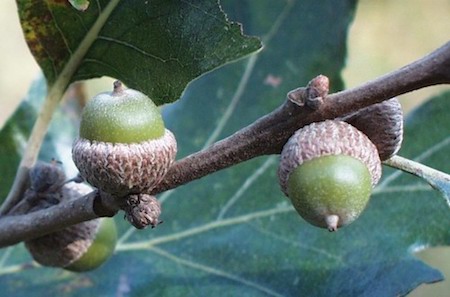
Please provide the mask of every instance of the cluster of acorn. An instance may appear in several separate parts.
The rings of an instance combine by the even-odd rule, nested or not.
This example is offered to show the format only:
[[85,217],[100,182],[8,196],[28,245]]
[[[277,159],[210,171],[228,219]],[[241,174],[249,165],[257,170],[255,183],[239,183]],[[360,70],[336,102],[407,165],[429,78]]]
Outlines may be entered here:
[[278,173],[281,189],[290,199],[297,212],[307,221],[313,225],[335,231],[340,227],[350,224],[360,215],[368,203],[372,189],[378,182],[381,176],[381,162],[396,154],[401,146],[403,131],[403,115],[398,99],[394,98],[389,100],[370,106],[342,119],[329,120],[310,124],[298,130],[285,145],[282,152]]
[[[370,196],[372,187],[376,185],[381,175],[381,160],[387,159],[398,151],[402,138],[402,113],[398,100],[392,99],[382,103],[371,106],[345,118],[310,124],[297,131],[289,140],[282,151],[279,172],[279,179],[282,190],[291,200],[295,208],[304,219],[317,226],[333,231],[355,220],[365,207]],[[166,129],[157,106],[145,95],[132,89],[124,89],[120,82],[116,81],[112,92],[98,94],[84,107],[80,127],[80,136],[74,143],[72,153],[74,162],[83,178],[91,185],[119,200],[128,220],[137,228],[158,225],[161,207],[157,199],[149,194],[162,180],[175,158],[177,147],[174,135]],[[84,271],[94,269],[106,261],[114,251],[117,237],[114,221],[108,217],[81,223],[59,231],[26,242],[26,246],[35,260],[43,265],[61,267],[75,271]],[[64,184],[54,191],[60,201],[79,198],[91,189],[83,184]],[[31,174],[33,192],[39,187],[34,182]]]
[[[161,207],[157,199],[149,194],[156,185],[161,182],[175,158],[177,147],[174,135],[165,128],[161,115],[156,105],[145,95],[135,90],[123,88],[121,82],[116,81],[112,92],[100,93],[90,100],[83,110],[80,126],[80,137],[75,141],[72,151],[73,160],[84,180],[101,191],[107,193],[117,200],[125,212],[125,217],[137,228],[153,227],[160,223],[159,218]],[[86,271],[98,267],[111,256],[115,248],[117,235],[113,218],[102,218],[81,223],[47,235],[26,242],[26,247],[37,262],[46,266],[61,267],[74,271]],[[84,184],[65,184],[58,193],[61,201],[78,198],[88,193]]]

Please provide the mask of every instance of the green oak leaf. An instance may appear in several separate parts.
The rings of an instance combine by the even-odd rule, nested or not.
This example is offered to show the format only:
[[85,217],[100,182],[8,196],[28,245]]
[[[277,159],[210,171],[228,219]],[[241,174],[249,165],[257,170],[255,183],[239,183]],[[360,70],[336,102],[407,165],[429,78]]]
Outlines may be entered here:
[[[229,22],[217,1],[205,0],[154,0],[150,1],[136,0],[100,0],[93,2],[84,12],[73,9],[68,1],[47,0],[43,1],[17,0],[20,19],[24,34],[30,49],[45,75],[50,86],[54,84],[61,76],[70,76],[70,82],[104,76],[108,76],[121,80],[130,87],[139,90],[152,98],[158,105],[178,100],[182,92],[190,81],[211,70],[256,51],[260,48],[260,40],[242,35],[242,27],[236,23]],[[69,68],[70,73],[64,72]]]

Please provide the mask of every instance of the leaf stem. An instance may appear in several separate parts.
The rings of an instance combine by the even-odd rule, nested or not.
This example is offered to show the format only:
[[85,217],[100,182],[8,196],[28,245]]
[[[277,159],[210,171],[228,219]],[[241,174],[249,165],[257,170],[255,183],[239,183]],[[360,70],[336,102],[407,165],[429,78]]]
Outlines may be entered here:
[[399,156],[393,156],[393,157],[383,162],[384,164],[394,168],[396,168],[414,175],[419,177],[425,180],[435,189],[441,192],[446,198],[450,203],[450,175],[425,165],[409,159]]
[[84,38],[77,49],[70,58],[62,70],[55,82],[49,87],[49,91],[32,130],[15,178],[14,182],[6,199],[0,208],[0,215],[7,213],[21,198],[26,188],[28,180],[28,173],[30,169],[36,161],[44,138],[46,134],[53,115],[61,100],[75,73],[78,69],[89,49],[96,39],[100,31],[119,2],[121,0],[112,0],[99,15],[97,19]]
[[242,215],[230,218],[217,220],[212,222],[171,234],[147,240],[131,243],[122,243],[116,247],[116,251],[121,251],[140,250],[152,247],[166,243],[183,239],[184,238],[203,233],[208,232],[215,229],[227,227],[227,226],[245,223],[258,219],[295,211],[291,206],[286,206],[284,207],[277,207],[269,209]]

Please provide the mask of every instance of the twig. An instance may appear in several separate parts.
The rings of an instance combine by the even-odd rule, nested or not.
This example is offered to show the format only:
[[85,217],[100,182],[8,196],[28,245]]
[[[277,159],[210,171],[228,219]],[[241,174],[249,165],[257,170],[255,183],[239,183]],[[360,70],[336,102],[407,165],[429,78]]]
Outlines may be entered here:
[[[94,200],[98,192],[94,192],[78,199],[73,200],[69,202],[59,204],[56,206],[27,214],[14,216],[7,216],[0,219],[1,233],[0,247],[11,245],[27,239],[35,238],[61,229],[61,226],[69,226],[84,221],[90,220],[98,217],[93,210]],[[10,231],[15,230],[14,233]]]
[[[171,189],[214,172],[261,155],[278,154],[289,137],[297,130],[310,123],[346,115],[368,106],[423,87],[439,84],[450,83],[450,41],[443,46],[425,57],[402,68],[355,88],[350,89],[327,96],[321,105],[314,111],[308,108],[301,108],[288,99],[282,106],[243,129],[225,139],[214,144],[210,147],[176,162],[169,171],[165,179],[152,193],[156,194]],[[306,94],[306,88],[300,88],[290,93],[290,97],[304,98]]]
[[419,177],[425,180],[435,189],[443,193],[450,204],[450,175],[435,169],[409,159],[399,156],[393,156],[393,157],[383,162],[384,164],[394,168],[396,168],[414,175]]
[[0,218],[0,248],[18,243],[25,240],[29,240],[46,234],[51,233],[72,225],[97,218],[101,216],[112,216],[116,214],[117,210],[115,202],[108,195],[104,195],[96,191],[92,192],[80,198],[60,203],[52,207],[29,213],[20,215],[10,215]]
[[[163,182],[153,192],[159,193],[179,186],[214,172],[262,155],[278,154],[289,137],[298,129],[310,123],[343,116],[368,106],[407,92],[427,86],[445,83],[450,83],[450,42],[429,55],[405,67],[356,88],[329,95],[314,109],[296,104],[295,99],[303,99],[308,97],[306,88],[299,88],[288,94],[290,98],[274,111],[225,139],[214,144],[210,147],[176,162],[171,168]],[[70,206],[65,203],[37,212],[22,216],[8,216],[0,219],[0,247],[6,246],[60,229],[95,217],[111,215],[111,208],[101,199],[94,199],[91,194],[71,202]]]

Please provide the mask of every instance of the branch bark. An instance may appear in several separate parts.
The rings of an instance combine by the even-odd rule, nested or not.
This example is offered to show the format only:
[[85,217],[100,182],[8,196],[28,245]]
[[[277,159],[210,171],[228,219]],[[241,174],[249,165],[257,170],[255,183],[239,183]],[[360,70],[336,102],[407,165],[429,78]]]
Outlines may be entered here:
[[[163,181],[152,193],[156,194],[174,188],[217,171],[259,156],[280,153],[284,144],[295,131],[304,126],[313,122],[344,116],[365,107],[414,90],[433,85],[450,83],[450,42],[425,57],[402,68],[355,88],[332,94],[324,98],[323,102],[313,109],[303,105],[297,99],[303,100],[308,96],[306,88],[300,88],[289,93],[288,99],[274,111],[228,137],[197,153],[191,155],[174,163]],[[47,209],[25,215],[15,216],[5,216],[0,219],[0,248],[53,232],[71,225],[102,216],[111,216],[111,207],[95,192],[88,195],[71,202],[63,203]]]
[[101,217],[110,217],[117,213],[118,209],[112,197],[103,194],[95,190],[88,194],[80,198],[69,201],[63,202],[52,207],[24,214],[4,216],[0,218],[0,248],[15,244],[51,233],[72,225]]
[[[280,107],[247,127],[201,151],[176,162],[169,171],[164,181],[154,190],[153,194],[157,194],[241,162],[258,156],[270,154],[279,154],[287,139],[297,130],[310,123],[344,116],[368,106],[414,90],[433,85],[450,83],[450,42],[419,60],[390,73],[355,88],[343,91],[327,96],[321,105],[315,110],[305,107],[300,107],[289,99]],[[292,97],[303,98],[307,96],[305,88],[300,88],[290,93]]]

